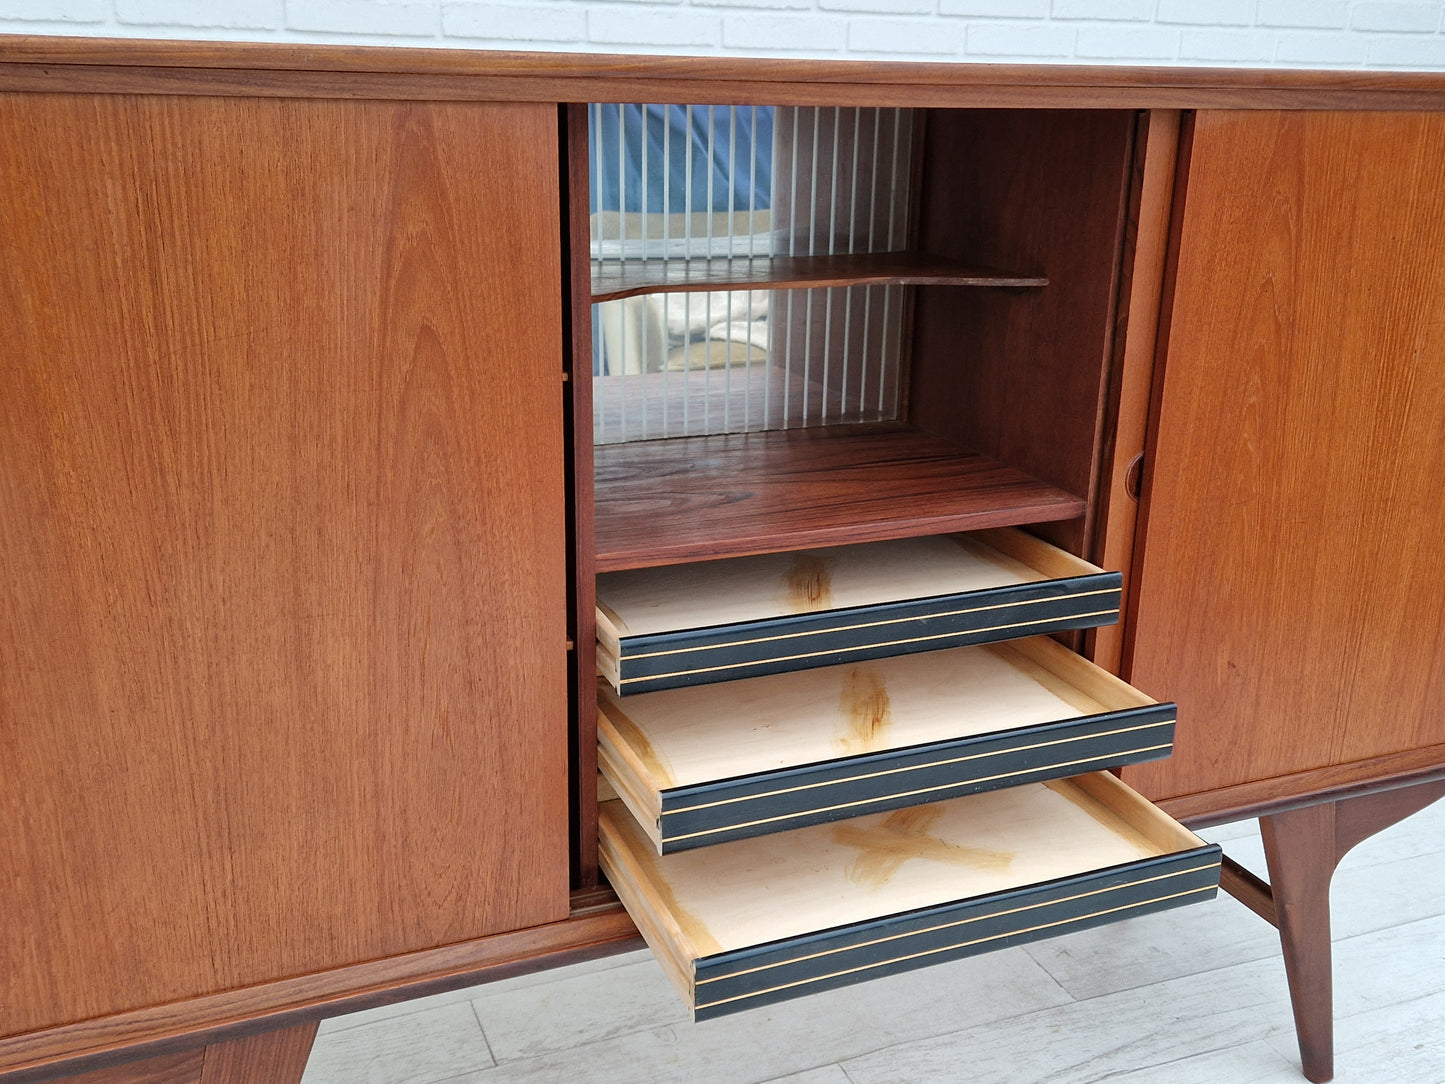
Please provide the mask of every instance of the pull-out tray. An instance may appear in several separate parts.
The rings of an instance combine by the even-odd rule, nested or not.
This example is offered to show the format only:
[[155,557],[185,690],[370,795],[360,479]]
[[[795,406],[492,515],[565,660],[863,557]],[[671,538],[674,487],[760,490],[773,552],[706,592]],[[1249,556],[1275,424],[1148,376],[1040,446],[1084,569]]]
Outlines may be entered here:
[[704,688],[676,688],[621,698],[599,679],[599,766],[660,854],[952,797],[1165,757],[1172,749],[1176,705],[1160,704],[1044,636],[1002,644],[972,646],[748,679]]
[[606,573],[597,578],[598,668],[621,694],[716,682],[1114,623],[1118,618],[1121,578],[1021,532],[1006,528],[959,535],[934,536]]
[[602,869],[698,1020],[1210,898],[1218,888],[1220,854],[1105,772],[1013,788],[658,857],[621,802],[606,802],[599,815]]

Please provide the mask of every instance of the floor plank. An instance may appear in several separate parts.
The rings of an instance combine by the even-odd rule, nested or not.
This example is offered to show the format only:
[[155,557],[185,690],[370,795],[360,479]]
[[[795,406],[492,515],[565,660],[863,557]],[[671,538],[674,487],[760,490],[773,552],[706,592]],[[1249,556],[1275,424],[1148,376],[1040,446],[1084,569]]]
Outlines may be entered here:
[[1262,1040],[1184,1057],[1146,1068],[1113,1075],[1108,1078],[1111,1084],[1299,1084],[1303,1079],[1297,1066],[1267,1042]]
[[690,1016],[657,962],[648,953],[627,966],[569,977],[561,981],[502,991],[484,990],[472,1003],[498,1062],[522,1060],[657,1027],[661,1024],[686,1023]]
[[301,1084],[437,1084],[493,1067],[493,1062],[484,1034],[468,1001],[440,1005],[415,1014],[379,1020],[318,1037]]
[[764,1084],[851,1084],[844,1070],[838,1065],[834,1064],[803,1072],[774,1078]]
[[[639,1030],[547,1055],[499,1064],[485,1079],[498,1082],[567,1080],[570,1084],[628,1081],[750,1084],[815,1068],[888,1044],[1025,1014],[1070,998],[1020,950],[1006,950],[991,957],[960,961],[909,975],[899,975],[697,1025],[681,1023]],[[658,968],[656,982],[666,983]]]
[[1083,1084],[1265,1039],[1291,1026],[1283,972],[1270,961],[1257,961],[1058,1006],[992,1024],[909,1043],[888,1046],[842,1064],[854,1084],[932,1084],[958,1080],[959,1065],[968,1065],[968,1081],[1000,1084]]

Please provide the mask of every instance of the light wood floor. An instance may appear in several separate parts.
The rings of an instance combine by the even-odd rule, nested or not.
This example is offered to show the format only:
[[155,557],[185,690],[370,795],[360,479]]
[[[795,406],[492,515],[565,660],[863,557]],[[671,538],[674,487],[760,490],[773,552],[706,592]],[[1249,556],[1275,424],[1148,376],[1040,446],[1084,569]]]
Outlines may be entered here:
[[[691,1024],[659,968],[644,951],[344,1017],[324,1023],[302,1084],[509,1084],[513,1082],[637,1082],[843,1084],[946,1082],[1010,1084],[1116,1081],[1137,1084],[1293,1084],[1302,1080],[1275,931],[1223,895],[1209,903],[890,978],[702,1024]],[[1344,861],[1333,883],[1337,1080],[1345,1084],[1445,1084],[1445,801],[1362,844]],[[1204,832],[1235,858],[1263,875],[1262,852],[1253,821]]]

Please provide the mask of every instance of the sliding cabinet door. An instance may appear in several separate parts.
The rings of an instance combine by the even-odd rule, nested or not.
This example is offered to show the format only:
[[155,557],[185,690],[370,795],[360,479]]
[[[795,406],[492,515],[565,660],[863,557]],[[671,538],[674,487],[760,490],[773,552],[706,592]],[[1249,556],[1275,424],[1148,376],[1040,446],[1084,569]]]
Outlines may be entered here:
[[1133,632],[1132,682],[1152,695],[1179,701],[1181,726],[1173,759],[1129,769],[1125,777],[1154,797],[1201,795],[1194,810],[1274,797],[1445,761],[1445,337],[1445,116],[1425,114],[1201,112],[1193,129],[1155,443],[1148,458],[1146,538]]
[[565,565],[556,107],[519,105],[39,94],[0,96],[0,716],[0,970],[0,1036],[354,964],[561,918],[567,910]]

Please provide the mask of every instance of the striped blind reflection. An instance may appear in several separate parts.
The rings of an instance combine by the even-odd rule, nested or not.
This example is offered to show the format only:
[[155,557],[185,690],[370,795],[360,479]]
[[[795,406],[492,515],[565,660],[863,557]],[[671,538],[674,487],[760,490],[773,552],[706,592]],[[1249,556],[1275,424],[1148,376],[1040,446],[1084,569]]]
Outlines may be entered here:
[[[592,259],[606,261],[702,261],[894,251],[906,248],[914,130],[911,111],[895,109],[593,104],[589,109]],[[594,436],[597,443],[767,430],[893,419],[899,410],[905,287],[860,285],[793,290],[727,290],[643,295],[593,305]]]

